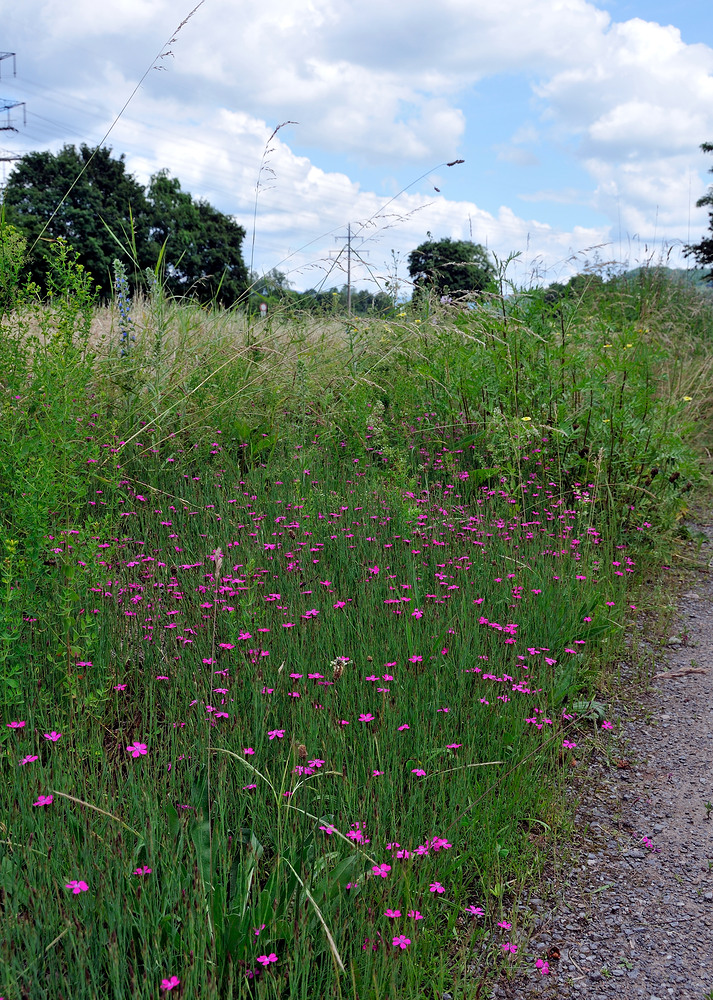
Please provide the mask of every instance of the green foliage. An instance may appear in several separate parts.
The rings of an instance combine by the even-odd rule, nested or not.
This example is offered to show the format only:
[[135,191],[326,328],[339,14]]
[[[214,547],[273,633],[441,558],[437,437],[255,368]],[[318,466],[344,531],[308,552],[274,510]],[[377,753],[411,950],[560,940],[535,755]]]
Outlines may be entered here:
[[495,268],[485,247],[471,241],[446,239],[434,240],[430,237],[408,255],[408,270],[414,286],[414,295],[416,299],[425,294],[450,297],[461,297],[468,294],[479,293],[489,288],[495,277]]
[[[684,252],[695,258],[699,265],[712,268],[707,279],[713,281],[713,187],[710,187],[707,193],[697,201],[697,207],[703,207],[710,206],[709,223],[710,235],[703,237],[699,243],[688,246]],[[713,143],[707,142],[701,145],[701,149],[707,153],[713,153]],[[713,173],[713,167],[709,172]]]
[[98,284],[102,297],[110,298],[113,279],[113,262],[120,248],[135,267],[134,281],[141,281],[143,269],[160,265],[168,294],[195,297],[201,301],[231,305],[244,294],[248,278],[241,250],[245,232],[241,226],[203,200],[194,201],[191,195],[181,189],[180,182],[163,171],[153,176],[146,189],[126,170],[123,154],[116,160],[108,147],[93,148],[83,144],[78,148],[66,144],[58,153],[32,152],[21,158],[12,170],[4,194],[7,216],[34,248],[29,261],[29,274],[44,288],[48,282],[51,257],[49,247],[52,240],[63,239],[77,251],[79,261]]
[[210,301],[227,306],[234,305],[244,294],[247,287],[247,271],[240,248],[245,235],[244,228],[203,200],[194,201],[189,193],[183,191],[177,178],[171,178],[164,169],[153,176],[146,192],[149,208],[151,238],[148,248],[150,266],[154,267],[164,246],[166,264],[162,275],[166,291],[173,296],[194,296],[203,302]]
[[7,313],[12,311],[22,296],[22,274],[26,258],[27,242],[17,228],[5,222],[4,211],[0,215],[0,322]]

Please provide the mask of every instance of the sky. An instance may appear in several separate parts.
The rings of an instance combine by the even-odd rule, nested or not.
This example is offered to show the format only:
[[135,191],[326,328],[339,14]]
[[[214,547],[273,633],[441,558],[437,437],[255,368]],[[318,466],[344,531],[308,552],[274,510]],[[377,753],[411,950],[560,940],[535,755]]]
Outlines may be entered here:
[[17,128],[0,132],[0,157],[80,143],[109,145],[142,184],[164,167],[185,189],[234,217],[245,229],[244,258],[260,274],[277,267],[298,290],[345,284],[347,226],[354,236],[353,283],[376,290],[396,281],[408,297],[407,254],[429,235],[483,243],[518,287],[564,280],[585,268],[624,268],[649,262],[692,267],[680,250],[705,235],[709,216],[694,204],[713,181],[713,158],[699,144],[713,141],[713,21],[708,0],[438,0],[205,0],[194,10],[173,0],[0,0],[0,50],[17,54],[0,62],[0,99],[25,104],[0,115],[0,123]]

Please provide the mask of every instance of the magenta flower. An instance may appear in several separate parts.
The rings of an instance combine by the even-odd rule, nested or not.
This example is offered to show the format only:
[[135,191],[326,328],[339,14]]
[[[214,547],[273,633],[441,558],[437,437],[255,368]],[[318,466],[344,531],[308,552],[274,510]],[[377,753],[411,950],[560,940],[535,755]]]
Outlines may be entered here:
[[576,748],[577,744],[573,742],[568,740],[564,740],[562,744],[563,748],[569,749],[573,749]]
[[6,724],[7,727],[17,729],[24,727],[27,723],[24,721],[11,721]]
[[40,758],[36,755],[28,755],[20,761],[18,766],[22,766],[31,762],[34,762]]
[[375,717],[370,713],[362,713],[359,717],[359,721],[366,722],[374,721]]
[[55,742],[59,740],[62,736],[62,734],[54,731],[50,732],[52,733],[47,733],[43,734],[45,739]]
[[283,729],[277,729],[268,731],[268,736],[270,740],[274,740],[276,738],[280,739],[284,738],[285,730]]
[[398,936],[393,937],[392,943],[394,947],[398,947],[404,950],[411,944],[411,940],[402,934]]
[[403,724],[398,727],[398,731],[402,731],[409,730],[410,726],[407,724]]
[[257,961],[266,967],[271,963],[279,961],[275,953],[271,953],[268,955],[262,955],[257,957]]
[[142,756],[147,754],[147,745],[136,741],[130,745],[125,749],[135,758]]
[[385,910],[385,916],[389,918],[394,919],[401,917],[401,911],[397,909],[389,909],[391,908]]
[[482,907],[478,907],[474,905],[467,906],[466,912],[472,915],[477,917],[481,917],[485,915],[485,911]]
[[607,721],[603,721],[602,724],[602,729],[608,730],[612,730],[613,726],[611,722]]
[[47,806],[52,804],[53,800],[53,795],[39,795],[37,801],[33,802],[33,806]]
[[425,919],[423,914],[422,914],[417,910],[409,910],[407,916],[417,921]]
[[508,922],[503,920],[503,921],[498,922],[497,926],[504,929],[511,929],[512,925],[512,924]]
[[168,991],[176,987],[180,984],[180,979],[174,975],[169,978],[166,978],[162,980],[160,985],[161,989]]
[[386,864],[376,866],[372,866],[371,871],[375,874],[383,878],[386,878],[391,870],[391,866]]
[[441,894],[446,893],[444,888],[439,882],[435,882],[430,884],[429,888],[429,892]]
[[253,755],[255,754],[255,750],[253,748],[249,747],[247,748],[243,748],[243,753],[246,755]]
[[508,953],[509,952],[513,954],[517,953],[517,945],[513,944],[508,941],[501,946],[504,952]]
[[78,894],[82,892],[88,891],[88,887],[87,883],[81,880],[73,880],[66,884],[65,883],[65,888],[72,890],[73,894]]
[[550,973],[548,962],[540,958],[536,960],[535,966],[540,972],[542,975],[546,975]]
[[143,867],[135,869],[133,872],[133,874],[141,876],[146,875],[152,873],[152,869],[144,865]]
[[418,776],[424,776],[426,775],[426,771],[424,769],[420,768],[419,768],[412,769],[412,773],[416,774]]

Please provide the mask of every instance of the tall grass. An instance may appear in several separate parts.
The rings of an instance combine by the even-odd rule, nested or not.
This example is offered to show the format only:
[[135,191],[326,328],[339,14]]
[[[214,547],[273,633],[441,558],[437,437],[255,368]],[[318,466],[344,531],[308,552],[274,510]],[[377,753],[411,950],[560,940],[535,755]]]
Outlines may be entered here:
[[277,318],[261,323],[166,300],[157,286],[132,316],[135,341],[122,343],[120,318],[113,311],[89,310],[83,276],[67,252],[57,262],[58,290],[50,306],[20,307],[2,322],[0,665],[3,703],[0,849],[2,994],[6,999],[185,996],[214,997],[472,997],[515,960],[535,965],[526,948],[527,900],[545,854],[563,834],[567,775],[613,725],[592,702],[607,666],[620,656],[638,568],[664,551],[699,474],[696,416],[708,405],[711,313],[663,286],[654,311],[649,287],[611,287],[590,298],[549,307],[538,291],[481,303],[480,308],[365,322]]

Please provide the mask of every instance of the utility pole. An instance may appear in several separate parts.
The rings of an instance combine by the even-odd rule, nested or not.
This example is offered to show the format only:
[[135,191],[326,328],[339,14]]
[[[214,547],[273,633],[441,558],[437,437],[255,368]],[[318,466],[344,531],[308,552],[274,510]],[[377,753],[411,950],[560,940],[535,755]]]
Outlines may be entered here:
[[[351,271],[352,245],[351,222],[347,227],[347,237],[335,237],[335,239],[346,239],[347,261],[347,311],[349,316],[351,313]],[[355,255],[360,259],[360,253]],[[341,256],[342,249],[337,256]],[[363,238],[361,238],[363,243]]]

